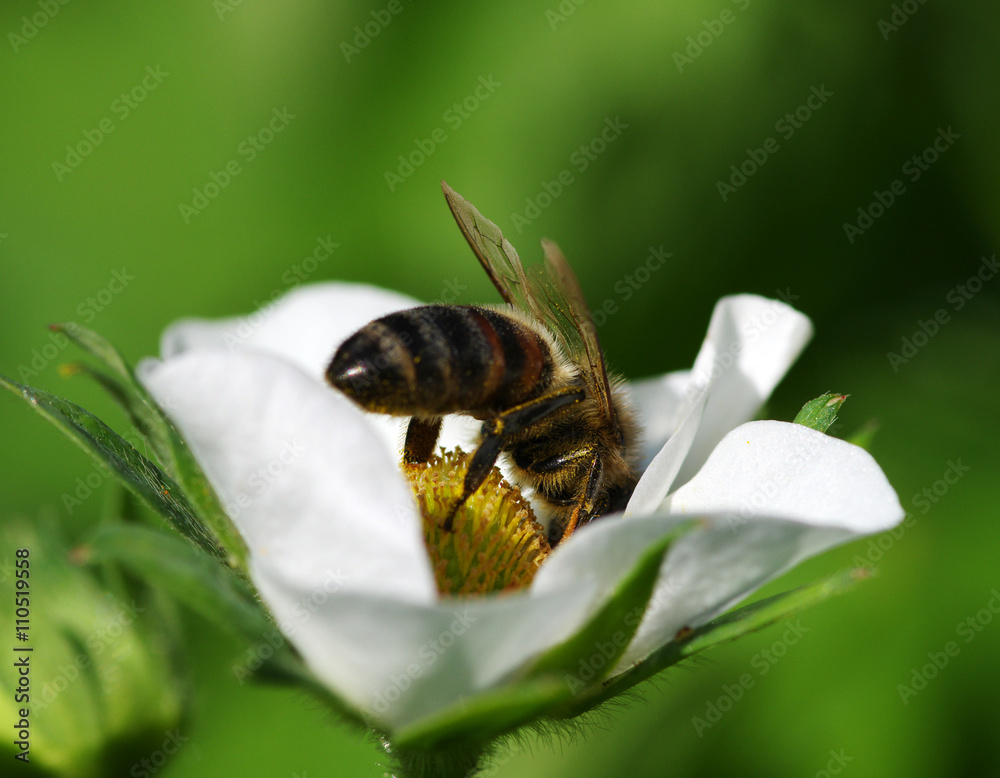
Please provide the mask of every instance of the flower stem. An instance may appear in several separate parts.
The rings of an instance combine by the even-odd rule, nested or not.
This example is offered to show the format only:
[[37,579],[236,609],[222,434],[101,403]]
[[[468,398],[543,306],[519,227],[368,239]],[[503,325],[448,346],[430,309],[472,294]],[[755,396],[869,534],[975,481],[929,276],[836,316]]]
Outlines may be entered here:
[[479,771],[481,760],[484,755],[484,749],[481,744],[456,746],[451,748],[429,751],[413,749],[397,749],[386,741],[384,745],[386,751],[395,762],[394,768],[390,775],[394,778],[471,778]]

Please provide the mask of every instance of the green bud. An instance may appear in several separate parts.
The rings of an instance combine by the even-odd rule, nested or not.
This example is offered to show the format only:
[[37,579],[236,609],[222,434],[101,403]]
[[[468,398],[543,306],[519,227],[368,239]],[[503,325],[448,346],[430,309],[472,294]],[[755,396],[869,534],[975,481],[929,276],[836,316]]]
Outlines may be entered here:
[[827,393],[803,405],[793,422],[825,433],[835,420],[838,410],[849,395],[834,393]]
[[11,757],[34,769],[24,773],[82,777],[122,774],[158,749],[169,732],[177,731],[183,712],[183,702],[168,649],[160,635],[150,633],[150,623],[161,623],[166,613],[148,594],[126,594],[114,570],[104,570],[106,580],[101,580],[95,570],[74,565],[53,521],[30,522],[22,519],[5,521],[0,528],[0,619],[12,658],[0,664],[0,718],[14,725],[14,737],[0,739],[0,758],[10,764]]

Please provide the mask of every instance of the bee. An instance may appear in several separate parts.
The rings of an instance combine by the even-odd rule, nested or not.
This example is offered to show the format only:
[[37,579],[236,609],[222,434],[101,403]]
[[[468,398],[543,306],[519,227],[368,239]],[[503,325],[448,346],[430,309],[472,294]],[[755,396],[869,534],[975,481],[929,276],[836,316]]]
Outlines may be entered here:
[[479,488],[501,454],[505,455],[519,485],[533,488],[535,498],[550,512],[549,540],[554,546],[593,519],[624,508],[636,485],[637,428],[622,380],[608,374],[594,323],[577,279],[557,245],[543,240],[544,263],[525,270],[513,246],[503,236],[499,228],[442,181],[445,198],[465,238],[503,300],[503,305],[426,305],[390,314],[368,324],[341,344],[325,372],[328,381],[366,411],[410,417],[403,449],[404,462],[427,462],[432,456],[445,414],[465,414],[482,422],[478,445],[469,463],[460,498],[449,512],[442,527],[450,532],[456,511]]

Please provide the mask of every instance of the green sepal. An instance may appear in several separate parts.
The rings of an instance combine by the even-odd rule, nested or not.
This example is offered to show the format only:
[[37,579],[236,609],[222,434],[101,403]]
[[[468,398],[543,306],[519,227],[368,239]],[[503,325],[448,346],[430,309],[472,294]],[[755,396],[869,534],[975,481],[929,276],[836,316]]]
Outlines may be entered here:
[[79,363],[68,366],[68,373],[83,372],[98,382],[123,409],[132,423],[147,442],[168,474],[178,482],[204,522],[215,536],[219,544],[232,556],[231,563],[246,570],[247,552],[244,542],[221,505],[218,498],[188,446],[168,417],[137,379],[131,366],[111,344],[95,332],[74,323],[51,325],[51,329],[63,333],[112,371],[111,375]]
[[566,708],[579,692],[572,680],[581,663],[600,658],[600,672],[582,686],[591,687],[612,669],[634,636],[654,590],[663,560],[671,544],[695,525],[693,521],[679,526],[646,549],[633,566],[620,580],[602,606],[570,639],[546,651],[504,688],[484,692],[392,734],[392,745],[405,749],[425,750],[470,743],[484,743],[541,717]]
[[[583,688],[600,682],[615,665],[627,648],[639,626],[653,592],[664,558],[672,543],[694,526],[694,522],[687,522],[680,525],[645,549],[629,572],[621,578],[607,600],[577,632],[564,642],[551,648],[532,663],[524,677],[531,678],[550,676],[561,679],[574,696]],[[594,669],[593,677],[584,680],[575,675],[582,666]]]
[[522,682],[515,685],[485,692],[457,703],[435,714],[392,733],[391,740],[393,747],[423,751],[459,744],[484,743],[552,711],[570,700],[571,694],[566,684],[552,677],[547,677]]
[[820,432],[826,432],[835,420],[839,409],[849,395],[836,393],[827,393],[806,403],[799,412],[793,421],[798,424],[814,429]]
[[838,572],[811,584],[761,600],[729,612],[693,630],[683,630],[671,641],[628,670],[608,680],[599,688],[577,701],[563,714],[567,717],[576,716],[622,693],[628,689],[691,656],[721,644],[732,641],[788,618],[794,614],[850,590],[860,581],[871,577],[874,573],[868,568],[855,568]]
[[177,530],[214,556],[225,558],[227,553],[209,536],[177,483],[141,454],[131,444],[86,410],[68,401],[43,391],[14,382],[0,375],[0,385],[21,397],[38,412],[78,444],[100,464],[109,468],[117,478],[155,512],[167,519]]

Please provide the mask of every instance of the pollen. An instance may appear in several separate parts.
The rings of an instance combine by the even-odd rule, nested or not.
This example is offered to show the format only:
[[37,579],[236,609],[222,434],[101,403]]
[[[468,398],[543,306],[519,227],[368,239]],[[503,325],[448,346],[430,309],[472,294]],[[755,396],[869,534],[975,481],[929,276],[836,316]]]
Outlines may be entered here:
[[450,533],[442,528],[450,509],[460,497],[470,456],[457,450],[433,456],[428,463],[404,464],[404,470],[413,488],[423,519],[424,536],[439,592],[445,596],[478,595],[519,590],[529,586],[540,566],[551,550],[543,527],[537,523],[530,505],[516,488],[507,483],[495,466],[485,481],[457,512]]

